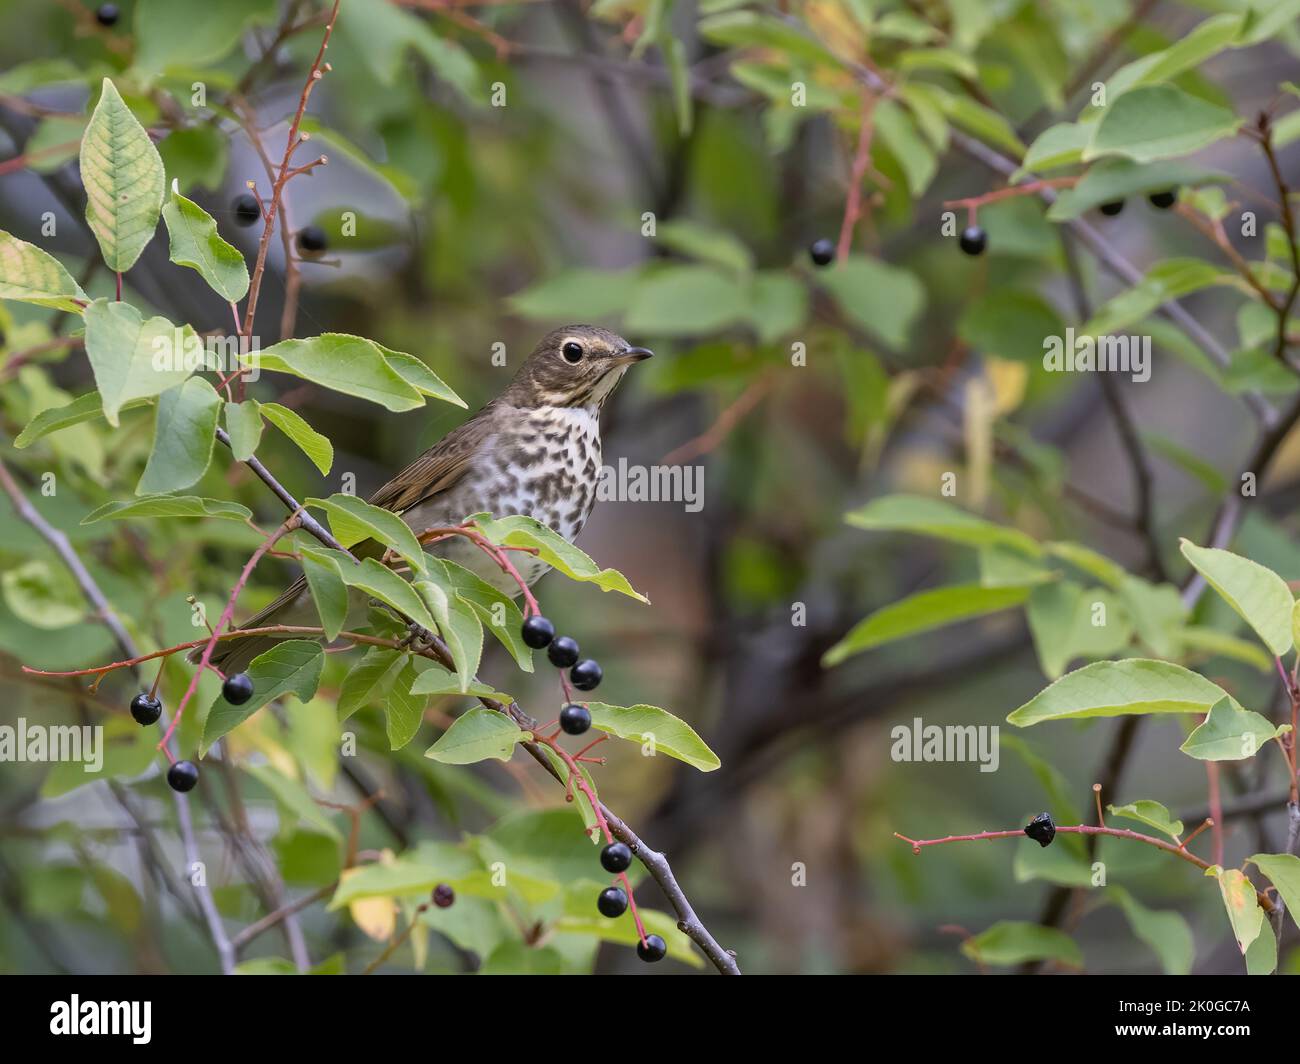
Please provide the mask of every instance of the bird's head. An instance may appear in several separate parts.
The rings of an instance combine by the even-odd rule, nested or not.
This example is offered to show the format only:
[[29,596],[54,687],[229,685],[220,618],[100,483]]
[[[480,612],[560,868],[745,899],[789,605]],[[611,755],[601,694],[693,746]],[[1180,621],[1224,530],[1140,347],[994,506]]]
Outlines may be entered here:
[[628,366],[652,356],[648,349],[633,346],[611,331],[593,325],[571,325],[553,331],[544,337],[516,374],[506,397],[514,405],[527,408],[549,406],[572,407],[592,406],[599,408],[617,386]]

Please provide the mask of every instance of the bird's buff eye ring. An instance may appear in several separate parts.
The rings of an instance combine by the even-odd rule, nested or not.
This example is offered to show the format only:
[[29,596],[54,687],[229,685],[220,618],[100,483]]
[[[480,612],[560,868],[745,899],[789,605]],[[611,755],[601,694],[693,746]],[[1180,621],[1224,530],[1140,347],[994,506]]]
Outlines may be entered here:
[[575,364],[581,360],[584,352],[582,345],[575,341],[570,340],[564,343],[561,350],[564,358],[569,362]]

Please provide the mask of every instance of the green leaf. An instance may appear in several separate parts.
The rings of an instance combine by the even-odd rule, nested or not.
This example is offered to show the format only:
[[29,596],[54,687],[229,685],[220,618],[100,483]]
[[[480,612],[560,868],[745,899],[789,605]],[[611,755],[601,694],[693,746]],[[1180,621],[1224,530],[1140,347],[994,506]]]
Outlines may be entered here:
[[6,232],[0,231],[0,299],[16,300],[78,313],[89,298],[58,260],[34,245],[21,240]]
[[338,719],[341,723],[359,710],[386,698],[398,676],[404,670],[408,655],[386,648],[372,647],[345,677],[340,688],[337,706]]
[[19,620],[38,629],[51,630],[66,628],[83,620],[89,611],[84,599],[65,570],[54,568],[44,560],[34,559],[6,569],[0,579],[4,602]]
[[1231,276],[1210,263],[1195,259],[1171,259],[1152,266],[1140,282],[1122,291],[1102,306],[1078,334],[1096,336],[1115,333],[1145,318],[1166,302],[1210,286],[1229,283]]
[[1073,122],[1063,122],[1049,127],[1040,134],[1028,148],[1022,166],[1022,173],[1033,171],[1046,171],[1079,163],[1084,149],[1091,139],[1094,127],[1091,123]]
[[413,587],[437,621],[437,628],[450,650],[460,683],[462,692],[467,692],[477,670],[481,656],[483,639],[482,626],[475,611],[447,589],[432,580],[420,580]]
[[260,404],[255,400],[250,399],[240,403],[226,403],[224,409],[227,431],[230,438],[232,455],[238,461],[246,461],[253,456],[260,441],[263,428],[260,411]]
[[720,766],[721,761],[688,724],[667,711],[657,707],[639,704],[628,708],[593,702],[586,704],[590,712],[594,728],[643,745],[650,744],[651,749],[665,753],[704,772],[712,771]]
[[1182,820],[1173,820],[1168,810],[1163,804],[1150,800],[1140,800],[1120,806],[1108,805],[1111,815],[1124,817],[1138,821],[1169,835],[1178,843],[1184,829]]
[[1242,121],[1229,110],[1196,97],[1170,85],[1145,85],[1133,89],[1113,101],[1106,109],[1083,156],[1085,162],[1108,155],[1122,155],[1140,163],[1190,154],[1236,132]]
[[1275,887],[1293,921],[1300,927],[1300,858],[1292,854],[1256,854],[1248,859],[1249,863],[1254,863]]
[[457,564],[444,559],[429,557],[428,564],[431,575],[436,571],[445,585],[455,590],[457,597],[475,611],[483,625],[504,645],[522,671],[531,673],[534,668],[531,649],[523,642],[521,631],[523,620],[522,614],[515,601],[472,572]]
[[[1047,213],[1048,220],[1067,221],[1078,217],[1102,204],[1155,191],[1225,180],[1227,175],[1180,161],[1163,161],[1142,165],[1123,158],[1101,160],[1091,166],[1075,186],[1060,191],[1056,200]],[[1092,130],[1090,123],[1086,128]]]
[[157,495],[132,500],[109,502],[97,508],[82,519],[81,524],[86,525],[105,520],[117,520],[136,517],[175,517],[196,518],[213,517],[244,522],[252,519],[252,511],[240,504],[194,496]]
[[103,411],[110,425],[118,427],[118,414],[132,400],[157,396],[185,380],[201,362],[202,344],[189,326],[177,327],[161,316],[145,320],[135,308],[125,303],[97,299],[85,309],[85,347],[102,401]]
[[414,662],[408,659],[405,666],[395,679],[385,701],[386,728],[391,750],[402,749],[414,738],[422,723],[427,700],[414,694],[411,689],[417,675]]
[[366,558],[358,565],[345,555],[325,552],[338,563],[338,570],[344,582],[387,604],[427,630],[432,630],[437,626],[422,599],[408,582],[373,558]]
[[1214,704],[1227,697],[1221,688],[1190,670],[1168,662],[1144,659],[1096,662],[1065,675],[1007,717],[1008,722],[1019,727],[1027,727],[1044,721],[1156,713],[1207,713]]
[[388,862],[376,863],[348,870],[346,875],[340,878],[339,885],[327,907],[330,912],[340,909],[355,901],[370,897],[384,896],[397,898],[415,895],[427,895],[438,883],[451,880],[448,869],[418,858],[402,856]]
[[756,273],[752,279],[748,316],[761,344],[769,344],[793,333],[802,327],[807,318],[809,300],[807,287],[783,271],[767,270]]
[[1027,555],[1036,556],[1042,552],[1039,544],[1022,532],[993,523],[942,501],[922,496],[891,495],[881,497],[845,515],[845,521],[852,526],[873,531],[900,531],[926,535],[969,546],[1007,545]]
[[[920,196],[928,188],[938,169],[938,160],[930,145],[921,135],[905,109],[888,99],[880,99],[875,106],[874,113],[875,130],[881,142],[896,159],[906,178],[909,192],[915,197]],[[918,53],[903,53],[914,56]]]
[[1261,923],[1259,933],[1246,951],[1245,957],[1247,974],[1252,976],[1271,975],[1277,969],[1278,957],[1277,939],[1268,921],[1264,919]]
[[134,65],[148,78],[168,70],[186,70],[202,67],[221,59],[233,48],[250,24],[270,25],[275,21],[277,6],[274,0],[222,0],[221,4],[190,3],[177,0],[139,0],[135,8],[133,30],[137,46]]
[[1165,82],[1188,70],[1198,67],[1233,43],[1241,30],[1242,16],[1237,13],[1228,13],[1203,20],[1169,47],[1143,56],[1119,68],[1106,81],[1106,93],[1112,101],[1135,86]]
[[971,584],[953,586],[919,592],[883,607],[859,622],[837,643],[826,652],[822,659],[823,666],[829,668],[851,656],[873,647],[959,621],[1020,605],[1028,599],[1032,585],[1005,585],[993,587]]
[[[92,391],[64,405],[43,410],[32,419],[14,441],[14,446],[20,450],[46,436],[75,425],[104,417],[103,400],[98,391]],[[136,399],[122,405],[121,410],[131,409],[144,405],[145,399]]]
[[347,588],[341,577],[337,564],[331,556],[305,549],[300,551],[302,568],[327,639],[334,640],[345,625],[349,606]]
[[101,98],[95,108],[82,141],[79,170],[87,195],[86,219],[99,244],[107,268],[120,274],[133,266],[156,230],[164,192],[164,170],[161,158],[148,134],[126,105],[111,80],[103,78]]
[[561,272],[511,297],[508,302],[513,312],[530,319],[573,321],[599,319],[624,313],[631,302],[640,278],[640,271],[635,269],[620,271],[576,268]]
[[446,764],[464,765],[491,759],[509,761],[516,744],[530,739],[530,734],[522,731],[513,721],[501,713],[475,706],[456,719],[448,729],[426,752],[424,756]]
[[1019,160],[1027,150],[1004,115],[965,96],[940,92],[937,97],[940,107],[953,124],[994,146],[1004,148]]
[[249,287],[249,275],[242,253],[218,235],[216,222],[203,208],[174,190],[161,210],[169,233],[171,261],[196,270],[216,293],[228,302],[237,302],[247,294]]
[[508,694],[496,690],[491,685],[478,681],[471,682],[466,690],[462,691],[459,677],[436,664],[432,664],[415,678],[411,688],[412,694],[435,695],[465,695],[490,698],[506,703],[512,702],[513,698]]
[[1089,589],[1070,581],[1058,581],[1033,588],[1029,598],[1027,616],[1035,648],[1045,675],[1050,679],[1056,679],[1064,673],[1070,662],[1078,658],[1094,659],[1103,658],[1122,650],[1130,641],[1133,631],[1131,620],[1117,597],[1109,592],[1094,588]]
[[418,573],[424,573],[426,556],[414,532],[399,516],[388,510],[374,506],[352,495],[338,492],[327,499],[308,498],[305,504],[325,511],[329,515],[333,534],[344,548],[349,548],[356,544],[372,538],[385,547],[391,547]]
[[925,305],[925,289],[911,272],[876,259],[858,255],[851,255],[843,262],[838,262],[819,273],[818,279],[835,300],[841,313],[851,322],[865,329],[891,347],[898,348],[907,346],[913,325]]
[[662,337],[703,335],[715,332],[740,321],[745,316],[748,301],[743,283],[732,275],[704,265],[668,266],[646,277],[637,287],[626,312],[625,325],[630,332]]
[[392,350],[381,345],[376,344],[388,365],[400,375],[417,392],[466,408],[467,404],[457,393],[444,383],[432,369],[419,359],[412,355]]
[[333,463],[333,445],[327,437],[317,432],[295,411],[276,403],[261,403],[260,410],[262,415],[301,449],[322,474],[328,474]]
[[1206,761],[1243,760],[1254,756],[1265,743],[1290,729],[1289,724],[1278,727],[1259,714],[1242,708],[1225,695],[1211,707],[1208,718],[1191,733],[1179,749],[1196,759]]
[[1030,961],[1052,960],[1073,967],[1082,967],[1083,959],[1077,944],[1063,932],[1034,923],[1011,921],[1000,921],[979,934],[967,939],[961,947],[963,953],[977,963],[999,967],[1010,967]]
[[1187,611],[1176,588],[1168,584],[1155,585],[1126,573],[1122,579],[1121,592],[1132,616],[1138,636],[1157,655],[1168,657],[1176,656],[1180,645],[1178,639]]
[[1220,656],[1244,663],[1265,672],[1273,672],[1275,659],[1252,640],[1248,641],[1208,627],[1192,625],[1177,630],[1172,636],[1184,654],[1201,653]]
[[424,396],[390,364],[380,346],[366,339],[346,334],[327,333],[313,338],[284,340],[265,349],[241,354],[241,362],[249,367],[296,376],[326,388],[374,402],[396,413],[424,406]]
[[656,240],[664,247],[688,257],[719,266],[741,277],[747,276],[753,270],[753,257],[746,245],[730,232],[706,226],[690,220],[663,221],[657,225]]
[[196,376],[163,393],[159,400],[153,446],[144,471],[136,488],[136,495],[163,493],[188,487],[200,479],[210,465],[218,417],[223,402],[207,379]]
[[228,162],[229,146],[222,132],[210,125],[197,125],[192,127],[172,129],[157,145],[167,176],[183,193],[195,187],[200,187],[212,192],[219,192]]
[[293,694],[306,703],[316,692],[324,662],[324,651],[318,643],[310,640],[289,640],[280,643],[253,659],[246,671],[253,684],[253,694],[245,704],[235,706],[219,696],[210,707],[204,723],[200,754],[206,754],[213,744],[269,702],[288,694]]
[[1044,544],[1043,548],[1047,554],[1060,558],[1115,590],[1120,590],[1127,574],[1123,567],[1104,555],[1081,544],[1071,541],[1055,541]]
[[1292,617],[1295,601],[1287,583],[1273,571],[1251,560],[1221,549],[1200,547],[1183,538],[1180,542],[1181,552],[1204,577],[1209,585],[1250,625],[1273,654],[1280,657],[1293,649]]
[[1188,975],[1191,971],[1195,953],[1192,934],[1186,920],[1177,912],[1163,912],[1150,909],[1140,903],[1122,886],[1109,886],[1105,894],[1122,909],[1136,937],[1151,947],[1159,959],[1164,973],[1170,975]]
[[1238,869],[1221,869],[1216,867],[1207,871],[1207,875],[1214,874],[1218,880],[1222,899],[1235,937],[1243,956],[1259,934],[1264,921],[1264,913],[1258,902],[1255,890],[1250,880]]
[[696,29],[704,39],[717,44],[739,47],[761,47],[813,62],[839,68],[841,62],[817,40],[786,22],[751,11],[735,11],[715,15],[700,20]]
[[1064,335],[1064,325],[1055,308],[1037,293],[1001,287],[972,299],[959,320],[957,330],[960,338],[980,352],[1035,365],[1041,365],[1044,353],[1044,338]]
[[536,547],[539,558],[571,579],[593,583],[604,591],[616,591],[642,602],[650,602],[647,598],[635,591],[624,575],[611,568],[600,569],[589,556],[532,517],[518,515],[495,519],[486,514],[476,514],[471,517],[490,541],[498,545]]

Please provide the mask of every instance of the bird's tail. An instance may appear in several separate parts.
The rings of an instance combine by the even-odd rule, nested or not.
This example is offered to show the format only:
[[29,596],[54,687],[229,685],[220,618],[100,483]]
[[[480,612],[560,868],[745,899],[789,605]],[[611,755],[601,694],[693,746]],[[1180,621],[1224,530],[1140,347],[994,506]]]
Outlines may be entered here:
[[[243,672],[252,660],[279,642],[295,636],[258,635],[235,639],[225,639],[217,644],[210,662],[227,674]],[[279,623],[291,623],[297,619],[292,616],[308,594],[305,578],[300,576],[289,588],[267,607],[244,623],[238,630],[257,628]],[[196,664],[201,658],[203,648],[199,647],[190,653],[188,660]]]

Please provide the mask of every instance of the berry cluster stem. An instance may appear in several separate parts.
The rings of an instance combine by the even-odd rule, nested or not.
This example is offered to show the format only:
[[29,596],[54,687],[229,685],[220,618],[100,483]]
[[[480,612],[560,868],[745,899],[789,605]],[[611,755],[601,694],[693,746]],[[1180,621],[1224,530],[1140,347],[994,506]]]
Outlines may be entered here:
[[196,691],[202,675],[210,666],[210,660],[219,639],[218,633],[232,621],[236,601],[257,564],[268,550],[283,536],[299,526],[299,511],[295,511],[256,549],[245,565],[205,646],[199,664],[192,677],[170,723],[157,748],[166,751],[170,761],[169,742],[181,718],[186,706]]
[[[1071,833],[1085,835],[1102,835],[1133,840],[1155,847],[1180,858],[1207,872],[1214,866],[1184,849],[1173,844],[1148,835],[1127,829],[1087,825],[1059,826],[1055,826],[1056,833]],[[999,839],[1025,837],[1023,830],[989,831],[924,840],[916,840],[895,832],[893,836],[912,845],[913,853],[919,855],[923,847],[963,841],[989,841]],[[1275,908],[1272,901],[1266,894],[1257,891],[1256,896],[1261,907],[1270,912]]]
[[[607,843],[613,844],[616,840],[605,815],[602,804],[582,773],[576,759],[557,743],[554,736],[550,737],[534,734],[535,741],[550,748],[566,765],[570,777],[566,786],[566,798],[570,797],[570,787],[575,786],[582,791],[591,806],[599,828]],[[629,908],[633,916],[640,941],[646,942],[646,932],[636,904],[631,884],[626,872],[621,872],[616,878],[621,881],[627,896]]]

